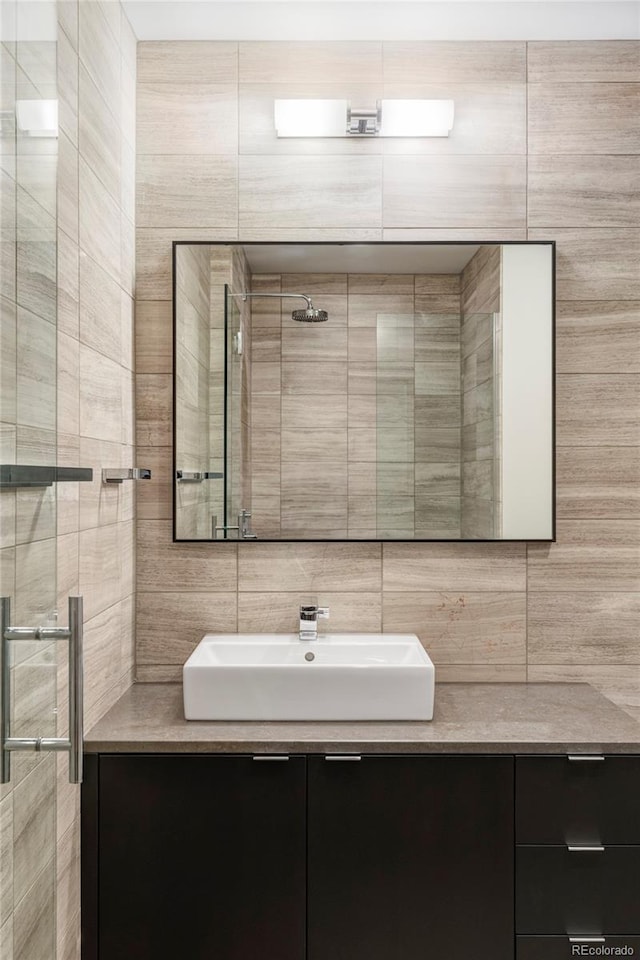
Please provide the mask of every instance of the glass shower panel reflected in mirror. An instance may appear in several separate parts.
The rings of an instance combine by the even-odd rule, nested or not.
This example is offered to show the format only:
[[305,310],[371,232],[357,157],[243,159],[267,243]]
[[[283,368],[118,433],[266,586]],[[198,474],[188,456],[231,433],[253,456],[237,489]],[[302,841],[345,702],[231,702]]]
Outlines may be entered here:
[[[182,276],[193,254],[208,258],[210,314],[224,305],[225,342],[209,350],[211,377],[217,377],[217,393],[211,388],[206,410],[208,443],[222,444],[218,465],[223,506],[208,504],[201,527],[206,536],[193,535],[181,503],[181,480],[176,479],[176,539],[369,540],[439,540],[550,539],[553,535],[552,443],[553,371],[553,245],[546,243],[496,244],[276,244],[194,245],[176,244],[176,342],[185,334]],[[194,427],[196,409],[180,409],[183,360],[176,351],[177,416],[176,431],[177,470],[183,470],[182,433]],[[217,481],[205,481],[212,492]]]

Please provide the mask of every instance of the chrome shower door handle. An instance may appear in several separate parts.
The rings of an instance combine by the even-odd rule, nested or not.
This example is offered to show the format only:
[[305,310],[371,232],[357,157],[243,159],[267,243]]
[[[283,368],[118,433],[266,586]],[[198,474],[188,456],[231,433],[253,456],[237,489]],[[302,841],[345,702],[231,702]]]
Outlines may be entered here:
[[[11,752],[20,751],[48,752],[61,751],[69,753],[69,783],[82,783],[83,760],[83,597],[70,597],[68,602],[69,628],[24,628],[11,626],[11,610],[9,597],[0,598],[0,680],[2,691],[2,701],[0,715],[0,783],[9,783],[11,773],[10,758]],[[11,737],[11,684],[9,643],[22,640],[45,641],[68,640],[69,690],[69,732],[67,738],[55,737]]]
[[83,687],[83,597],[69,597],[68,605],[69,629],[70,633],[69,646],[69,783],[78,784],[82,782],[83,766],[83,712],[84,706]]

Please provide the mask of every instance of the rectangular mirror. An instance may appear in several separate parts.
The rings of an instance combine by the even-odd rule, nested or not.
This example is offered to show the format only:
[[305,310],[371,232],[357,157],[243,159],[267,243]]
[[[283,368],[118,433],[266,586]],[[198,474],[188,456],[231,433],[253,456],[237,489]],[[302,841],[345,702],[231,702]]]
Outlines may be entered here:
[[174,539],[179,540],[552,540],[554,536],[554,244],[550,242],[476,243],[174,243]]

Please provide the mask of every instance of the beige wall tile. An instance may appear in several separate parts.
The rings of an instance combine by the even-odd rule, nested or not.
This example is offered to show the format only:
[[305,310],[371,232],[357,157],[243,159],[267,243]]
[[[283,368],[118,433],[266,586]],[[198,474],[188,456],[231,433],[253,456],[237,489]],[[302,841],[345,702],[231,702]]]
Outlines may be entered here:
[[100,353],[119,363],[121,358],[121,332],[120,328],[121,308],[121,290],[117,281],[107,273],[89,256],[83,253],[80,257],[80,336],[83,343]]
[[136,338],[136,373],[171,373],[173,366],[173,323],[170,303],[160,300],[145,301],[141,299],[136,306],[135,330]]
[[530,594],[536,591],[553,592],[563,591],[590,592],[596,591],[627,592],[640,591],[640,552],[637,545],[640,534],[639,521],[617,520],[562,520],[557,523],[557,544],[530,544],[528,548],[528,587]]
[[238,74],[238,44],[233,42],[193,41],[144,41],[137,44],[137,69],[139,83],[164,83],[168,84],[185,83],[199,84],[236,82]]
[[[556,290],[558,300],[640,300],[640,273],[636,267],[640,256],[640,229],[603,228],[554,229],[553,238],[556,242]],[[548,231],[529,230],[529,239],[548,239]]]
[[117,281],[121,275],[121,226],[119,205],[85,162],[80,157],[79,172],[79,226],[80,246],[87,254]]
[[384,44],[384,82],[425,83],[443,82],[447,83],[522,82],[526,81],[526,44],[522,42],[388,42]]
[[[239,593],[238,598],[238,631],[250,633],[280,632],[297,633],[299,628],[299,606],[310,598],[305,592],[274,592],[268,593]],[[318,604],[329,608],[329,620],[319,622],[319,633],[381,631],[382,620],[381,597],[379,593],[335,593],[330,591],[318,593]]]
[[500,683],[526,682],[527,676],[527,665],[477,664],[438,664],[438,683]]
[[45,864],[29,892],[29,896],[22,899],[14,911],[13,926],[13,960],[46,960],[51,956],[54,946],[55,916],[54,911],[55,863],[52,859]]
[[557,379],[556,414],[558,446],[596,446],[607,445],[640,446],[640,425],[638,421],[637,412],[640,407],[640,378],[636,375],[618,376],[614,375],[562,374]]
[[355,42],[328,44],[323,42],[304,41],[293,44],[286,42],[240,42],[239,47],[239,78],[241,83],[307,82],[309,78],[309,64],[314,64],[314,75],[328,77],[335,83],[345,82],[354,83],[382,80],[382,44],[375,42]]
[[640,150],[640,132],[635,121],[640,111],[640,84],[567,82],[554,83],[528,84],[528,149],[531,154],[606,154],[637,154]]
[[384,228],[421,227],[425,224],[435,227],[476,227],[489,224],[498,229],[524,226],[526,213],[526,165],[524,160],[516,157],[449,157],[445,158],[408,156],[401,157],[385,157],[384,176],[384,201],[383,224]]
[[160,155],[146,155],[138,158],[137,200],[137,224],[142,228],[187,228],[196,222],[199,227],[220,228],[236,228],[238,220],[237,205],[237,163],[233,156],[200,156],[194,155],[175,157]]
[[528,223],[535,227],[592,227],[637,226],[640,218],[640,192],[637,187],[640,163],[635,156],[588,157],[538,156],[530,156],[528,168]]
[[117,523],[106,526],[93,528],[81,532],[79,544],[80,591],[84,599],[84,618],[88,621],[107,608],[118,602],[120,595],[120,571],[121,565],[119,531]]
[[588,82],[640,82],[640,53],[637,41],[604,41],[576,41],[532,42],[528,43],[528,78],[530,83],[538,82],[569,83],[573,81]]
[[250,545],[239,544],[239,590],[243,592],[315,591],[322,590],[343,592],[343,588],[348,588],[348,592],[369,592],[381,589],[381,548],[379,544],[360,545],[351,543],[325,544],[265,544],[255,543]]
[[453,99],[455,106],[454,126],[448,137],[416,138],[389,138],[382,141],[384,153],[405,155],[416,154],[455,155],[459,154],[522,155],[526,154],[526,103],[527,89],[524,83],[471,82],[464,84],[447,81],[437,85],[422,86],[410,80],[403,83],[384,83],[384,99]]
[[172,388],[171,377],[166,374],[137,374],[136,379],[136,436],[138,445],[151,446],[169,446],[171,442],[172,420]]
[[625,374],[640,373],[640,301],[585,301],[579,302],[561,302],[557,304],[557,369],[559,373],[596,373]]
[[453,589],[457,591],[521,591],[525,589],[526,571],[526,548],[524,544],[472,544],[468,543],[452,544],[417,544],[384,544],[383,565],[384,589],[394,591],[437,591]]
[[115,199],[119,199],[120,181],[120,139],[117,121],[86,69],[81,64],[79,74],[79,94],[82,108],[79,114],[79,150],[82,157]]
[[394,593],[384,591],[383,616],[384,631],[390,633],[416,632],[435,663],[507,663],[522,664],[526,662],[526,593],[467,593]]
[[79,52],[80,60],[93,79],[106,102],[112,104],[119,104],[120,70],[120,53],[118,47],[118,40],[109,28],[102,4],[80,2],[79,7]]
[[172,486],[171,475],[172,451],[170,447],[152,447],[138,445],[137,450],[138,462],[151,470],[151,479],[139,484],[136,493],[136,516],[141,519],[170,519],[172,515]]
[[168,593],[161,594],[139,592],[137,599],[137,661],[138,665],[151,664],[183,664],[188,658],[204,635],[210,632],[237,633],[237,596],[235,592]]
[[80,350],[80,432],[82,436],[116,442],[120,442],[122,433],[121,394],[120,389],[120,366],[81,343]]
[[[245,156],[240,158],[239,171],[239,223],[241,231],[250,228],[269,228],[274,221],[291,221],[296,224],[304,223],[306,227],[323,227],[330,223],[333,228],[381,227],[382,173],[381,159],[374,157],[253,157]],[[345,191],[349,197],[349,203],[344,202]],[[201,213],[197,219],[202,222]]]
[[220,83],[168,83],[164,77],[162,81],[139,83],[137,89],[137,110],[139,119],[137,127],[137,156],[148,154],[197,155],[231,155],[237,152],[238,138],[237,86],[228,82]]
[[596,519],[600,518],[621,519],[640,516],[640,447],[593,447],[559,447],[556,452],[557,488],[557,510],[559,518],[576,519]]
[[528,597],[528,663],[533,664],[574,664],[578,666],[616,663],[631,664],[640,662],[640,650],[637,640],[637,626],[640,613],[640,593],[538,593],[531,591]]
[[237,568],[236,547],[233,543],[219,545],[211,544],[196,545],[192,543],[171,543],[171,524],[163,520],[145,520],[138,523],[137,555],[138,561],[137,579],[138,589],[142,592],[201,592],[204,584],[214,593],[235,591],[237,583]]

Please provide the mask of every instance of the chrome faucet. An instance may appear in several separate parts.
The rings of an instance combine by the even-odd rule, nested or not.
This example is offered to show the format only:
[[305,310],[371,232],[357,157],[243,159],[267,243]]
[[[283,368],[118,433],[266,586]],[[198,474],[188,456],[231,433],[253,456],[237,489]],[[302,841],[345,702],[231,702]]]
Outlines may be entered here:
[[300,606],[299,617],[299,639],[302,641],[315,641],[318,637],[318,619],[329,619],[329,608],[320,607],[316,604],[304,604]]

